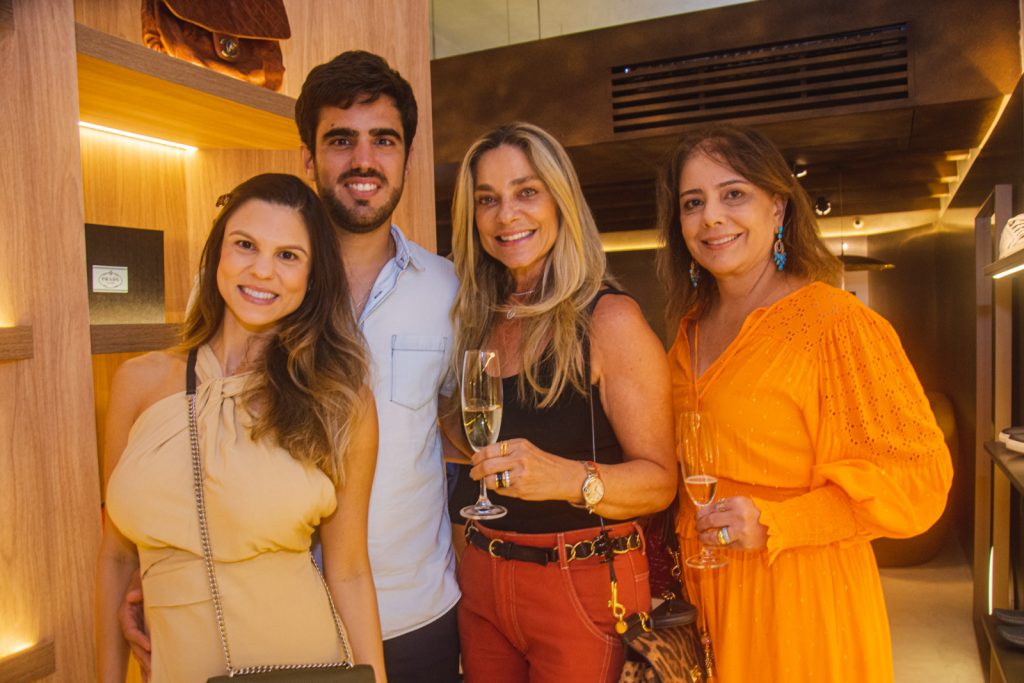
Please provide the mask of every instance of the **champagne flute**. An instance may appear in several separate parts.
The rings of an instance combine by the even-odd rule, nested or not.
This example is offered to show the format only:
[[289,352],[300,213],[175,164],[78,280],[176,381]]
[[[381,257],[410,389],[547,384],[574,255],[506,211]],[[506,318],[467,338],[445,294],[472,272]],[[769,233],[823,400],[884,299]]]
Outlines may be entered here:
[[[461,401],[464,428],[469,443],[475,452],[495,442],[499,434],[502,415],[502,383],[497,352],[492,350],[467,350],[464,355],[462,368]],[[488,497],[485,478],[480,480],[480,493],[476,502],[461,509],[460,513],[464,518],[484,520],[500,518],[507,514],[506,508],[491,502]]]
[[[717,475],[718,447],[717,436],[713,419],[708,412],[685,411],[680,414],[678,423],[679,445],[679,454],[685,488],[691,500],[698,508],[711,505],[714,500],[718,480]],[[686,559],[686,565],[697,569],[711,569],[721,567],[729,563],[726,559],[718,556],[712,547],[702,546],[701,552]]]

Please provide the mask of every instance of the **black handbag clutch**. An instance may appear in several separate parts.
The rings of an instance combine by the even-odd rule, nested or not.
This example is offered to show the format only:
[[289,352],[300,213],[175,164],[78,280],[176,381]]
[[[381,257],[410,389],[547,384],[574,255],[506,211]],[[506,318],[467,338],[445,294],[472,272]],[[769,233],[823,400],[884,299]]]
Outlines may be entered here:
[[349,667],[342,665],[333,665],[328,667],[313,669],[275,669],[258,673],[245,673],[235,674],[233,678],[227,674],[208,679],[208,683],[230,683],[234,681],[249,681],[263,683],[374,683],[375,679],[372,667],[365,665],[357,665]]

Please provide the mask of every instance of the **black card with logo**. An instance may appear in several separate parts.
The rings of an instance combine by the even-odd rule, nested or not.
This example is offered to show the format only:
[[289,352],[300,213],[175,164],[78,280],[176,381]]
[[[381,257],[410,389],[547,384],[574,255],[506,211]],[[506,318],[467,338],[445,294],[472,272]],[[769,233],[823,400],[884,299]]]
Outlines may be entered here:
[[165,323],[164,288],[163,231],[90,224],[85,224],[90,324]]

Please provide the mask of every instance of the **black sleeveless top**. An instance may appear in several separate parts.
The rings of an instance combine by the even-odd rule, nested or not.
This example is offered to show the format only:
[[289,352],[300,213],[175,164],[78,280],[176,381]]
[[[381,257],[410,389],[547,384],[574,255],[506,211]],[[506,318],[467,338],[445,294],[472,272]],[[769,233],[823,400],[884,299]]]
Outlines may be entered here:
[[[589,397],[568,386],[553,406],[542,409],[535,408],[530,401],[532,390],[527,386],[525,403],[519,397],[518,376],[503,379],[503,413],[499,441],[514,438],[525,438],[542,450],[571,460],[586,461],[592,458]],[[530,501],[504,496],[497,491],[488,490],[489,499],[508,508],[508,514],[501,518],[478,523],[494,529],[524,533],[546,533],[566,531],[597,526],[598,518],[584,509],[574,507],[566,501]],[[594,402],[594,438],[597,464],[617,464],[623,461],[622,449],[605,414],[596,385],[593,390]],[[461,466],[449,506],[453,521],[462,525],[468,521],[459,516],[458,509],[474,502],[479,494],[479,483],[469,476],[469,466]],[[589,377],[590,361],[588,340],[584,340],[583,351],[586,357],[585,376]],[[618,290],[604,289],[598,293],[591,305],[591,312],[602,296],[609,293],[622,294]],[[584,469],[581,464],[579,480],[583,481]]]

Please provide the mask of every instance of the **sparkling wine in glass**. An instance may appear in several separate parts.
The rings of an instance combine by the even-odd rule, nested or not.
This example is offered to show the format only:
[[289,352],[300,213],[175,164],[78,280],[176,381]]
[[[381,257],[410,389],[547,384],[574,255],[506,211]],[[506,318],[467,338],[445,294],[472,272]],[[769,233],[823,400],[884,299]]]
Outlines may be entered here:
[[[685,488],[691,500],[697,508],[709,505],[714,501],[717,484],[718,444],[713,418],[707,412],[686,411],[680,414],[678,423],[679,445],[679,454]],[[711,569],[724,566],[727,562],[726,558],[719,557],[711,547],[703,546],[700,554],[686,558],[686,565],[700,569]]]
[[[490,350],[466,350],[463,360],[461,388],[461,403],[464,429],[469,443],[475,452],[496,442],[500,429],[503,401],[501,375],[497,352]],[[500,518],[507,514],[506,508],[491,502],[488,497],[485,479],[480,479],[480,495],[474,504],[461,508],[460,513],[464,518],[484,520]]]

